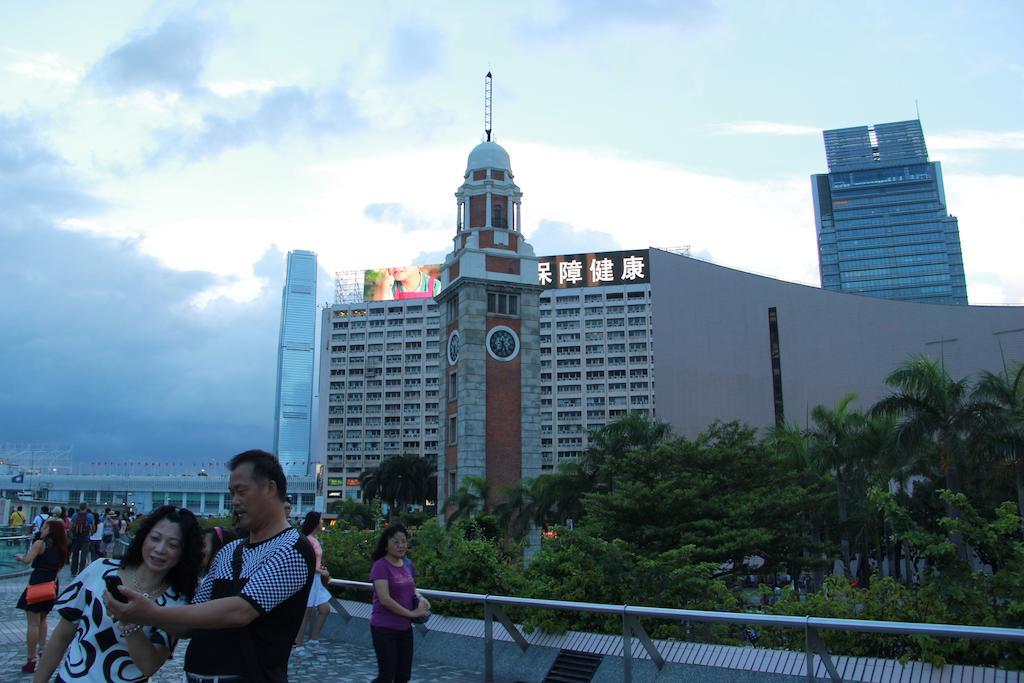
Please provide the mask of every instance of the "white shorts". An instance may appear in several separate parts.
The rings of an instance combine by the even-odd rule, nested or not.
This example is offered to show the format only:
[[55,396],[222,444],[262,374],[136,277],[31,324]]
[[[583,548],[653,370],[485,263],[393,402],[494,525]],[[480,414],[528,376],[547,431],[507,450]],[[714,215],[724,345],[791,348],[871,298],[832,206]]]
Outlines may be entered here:
[[319,574],[315,574],[307,602],[307,607],[316,607],[329,601],[332,596],[322,582]]

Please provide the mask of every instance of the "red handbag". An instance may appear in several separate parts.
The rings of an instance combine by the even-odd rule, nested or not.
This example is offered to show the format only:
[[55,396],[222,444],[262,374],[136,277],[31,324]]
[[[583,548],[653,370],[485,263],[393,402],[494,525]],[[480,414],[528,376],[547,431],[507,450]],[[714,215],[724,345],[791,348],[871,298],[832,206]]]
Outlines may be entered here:
[[57,594],[57,584],[56,579],[52,581],[28,585],[26,589],[25,599],[27,604],[31,605],[44,602],[56,600]]

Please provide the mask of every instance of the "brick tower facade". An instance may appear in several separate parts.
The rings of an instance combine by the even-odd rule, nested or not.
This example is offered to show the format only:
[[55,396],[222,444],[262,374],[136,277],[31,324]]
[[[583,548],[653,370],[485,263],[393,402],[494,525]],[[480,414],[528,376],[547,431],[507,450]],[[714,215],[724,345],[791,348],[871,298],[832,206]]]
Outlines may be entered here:
[[443,451],[438,462],[439,513],[445,515],[447,501],[467,475],[484,478],[490,485],[492,503],[501,496],[501,488],[540,474],[539,292],[535,252],[522,237],[520,219],[521,191],[514,181],[507,152],[497,144],[487,140],[471,150],[463,183],[457,192],[457,223],[452,252],[447,256],[442,273],[443,290],[437,297],[441,322],[442,365],[441,391]]

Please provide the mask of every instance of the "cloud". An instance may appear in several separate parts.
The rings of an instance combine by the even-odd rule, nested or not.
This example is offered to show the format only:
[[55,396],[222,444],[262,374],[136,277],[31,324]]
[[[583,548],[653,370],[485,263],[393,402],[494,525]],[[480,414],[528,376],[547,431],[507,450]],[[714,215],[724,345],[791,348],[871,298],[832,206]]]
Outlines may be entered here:
[[822,129],[818,127],[765,121],[742,121],[708,125],[708,129],[715,135],[760,135],[783,136],[806,136],[811,135],[818,136],[822,135]]
[[1024,207],[1018,202],[1007,202],[1005,198],[1024,196],[1024,176],[948,173],[943,176],[950,214],[957,215],[966,276],[968,283],[968,299],[973,304],[1024,304],[1024,269],[1020,268],[1019,250],[1010,246],[1016,244],[1015,237],[1024,234]]
[[1024,150],[1024,131],[987,132],[983,131],[964,131],[946,134],[928,135],[927,144],[930,152],[945,151],[970,150]]
[[209,113],[203,116],[199,125],[190,129],[165,129],[155,134],[159,142],[157,151],[150,156],[151,163],[178,157],[196,160],[216,156],[227,150],[259,142],[276,144],[289,135],[307,136],[314,139],[324,135],[336,135],[363,125],[355,104],[340,87],[322,93],[293,86],[282,86],[274,88],[259,98],[257,107],[251,112],[236,115]]
[[215,32],[209,24],[182,16],[177,16],[167,20],[151,31],[137,32],[124,43],[110,51],[94,65],[88,77],[99,85],[117,94],[146,90],[161,92],[195,93],[199,91],[199,80],[205,68]]
[[59,55],[49,53],[37,54],[31,54],[18,51],[10,51],[17,55],[20,59],[7,65],[6,70],[27,78],[67,84],[77,83],[82,77],[82,69],[74,65],[64,62]]
[[410,210],[405,206],[399,203],[374,203],[366,206],[364,210],[364,216],[376,222],[397,225],[405,232],[409,232],[432,227],[430,223]]
[[256,79],[254,80],[214,81],[206,83],[205,87],[220,98],[229,98],[253,94],[262,95],[280,86],[272,80]]
[[0,115],[0,207],[0,219],[9,230],[29,228],[44,215],[56,219],[72,217],[83,212],[97,210],[103,203],[89,194],[70,176],[66,163],[37,142],[33,136],[31,127],[25,122]]
[[252,273],[266,282],[258,298],[244,304],[217,298],[200,310],[190,303],[196,295],[227,281],[209,273],[175,271],[139,251],[138,243],[57,228],[56,223],[77,212],[85,222],[104,209],[66,170],[63,161],[34,140],[30,127],[0,118],[0,188],[7,191],[9,177],[20,180],[15,192],[1,198],[0,229],[0,279],[10,296],[0,297],[0,413],[4,418],[4,439],[21,442],[59,442],[73,444],[78,461],[100,458],[190,461],[222,459],[247,447],[271,448],[277,334],[283,262],[281,252],[269,251]]
[[588,230],[576,230],[571,224],[541,219],[535,231],[526,235],[527,242],[531,245],[538,256],[584,253],[599,251],[614,251],[622,248],[611,234],[604,232]]
[[547,26],[548,30],[566,32],[578,32],[609,27],[620,29],[625,26],[668,27],[689,32],[702,29],[720,17],[720,11],[711,0],[692,0],[688,2],[679,2],[675,0],[638,0],[628,3],[610,2],[606,0],[564,0],[557,6],[558,18]]
[[435,70],[440,62],[444,37],[439,30],[428,27],[404,24],[395,27],[392,32],[388,49],[388,65],[392,76],[401,79],[416,78]]
[[428,265],[443,264],[451,250],[440,250],[438,251],[422,252],[413,259],[412,265]]

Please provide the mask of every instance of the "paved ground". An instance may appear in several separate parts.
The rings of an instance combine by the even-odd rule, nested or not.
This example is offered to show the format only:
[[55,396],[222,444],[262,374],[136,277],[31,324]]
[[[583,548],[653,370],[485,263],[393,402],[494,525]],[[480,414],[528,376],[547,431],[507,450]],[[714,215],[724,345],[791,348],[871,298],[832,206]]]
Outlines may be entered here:
[[[322,641],[318,647],[301,656],[294,657],[290,665],[290,681],[294,683],[320,683],[324,681],[352,683],[367,683],[376,675],[376,662],[373,651],[344,643]],[[27,580],[26,576],[12,579],[0,579],[0,683],[27,682],[32,677],[19,671],[26,659],[25,642],[25,614],[14,607]],[[483,680],[480,673],[440,664],[416,664],[412,680],[416,683],[430,683]],[[180,682],[182,678],[182,662],[186,643],[182,643],[173,658],[151,680],[159,683]],[[50,626],[57,624],[57,614],[50,614]],[[62,576],[62,585],[67,583],[67,569]]]

